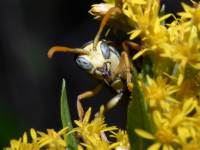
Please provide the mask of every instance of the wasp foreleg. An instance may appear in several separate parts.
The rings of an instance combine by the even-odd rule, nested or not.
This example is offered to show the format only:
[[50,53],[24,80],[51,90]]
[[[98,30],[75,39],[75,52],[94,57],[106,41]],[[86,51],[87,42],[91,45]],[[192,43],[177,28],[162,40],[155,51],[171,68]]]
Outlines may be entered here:
[[131,73],[132,65],[130,61],[129,57],[126,51],[123,51],[121,54],[119,66],[118,64],[118,67],[115,72],[114,71],[115,76],[120,76],[126,80],[126,83],[129,91],[132,91],[133,86],[132,81],[132,75]]
[[77,108],[79,119],[82,121],[84,114],[84,110],[82,106],[81,101],[85,100],[86,99],[94,96],[98,94],[102,88],[103,86],[103,84],[100,84],[92,90],[90,90],[78,95],[77,100]]

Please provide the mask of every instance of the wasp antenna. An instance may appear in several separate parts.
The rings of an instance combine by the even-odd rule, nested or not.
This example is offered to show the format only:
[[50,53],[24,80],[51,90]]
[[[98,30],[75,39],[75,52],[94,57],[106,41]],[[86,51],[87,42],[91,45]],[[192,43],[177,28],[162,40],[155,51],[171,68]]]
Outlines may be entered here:
[[71,48],[59,46],[55,46],[53,47],[49,50],[47,56],[48,54],[48,58],[52,58],[54,53],[57,52],[69,52],[73,53],[84,54],[88,55],[88,52],[83,49],[79,48]]
[[105,26],[110,18],[112,14],[112,13],[116,12],[117,13],[121,13],[121,12],[120,8],[116,7],[113,7],[109,9],[105,15],[102,20],[98,31],[96,35],[94,41],[93,48],[95,51],[98,42],[100,38],[102,32]]

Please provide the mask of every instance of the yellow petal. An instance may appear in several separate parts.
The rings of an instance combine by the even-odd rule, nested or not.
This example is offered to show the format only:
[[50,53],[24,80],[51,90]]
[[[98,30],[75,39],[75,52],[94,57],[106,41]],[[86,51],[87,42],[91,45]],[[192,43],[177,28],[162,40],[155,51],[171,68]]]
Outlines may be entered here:
[[37,138],[37,134],[35,130],[32,128],[30,130],[30,134],[32,138],[32,139],[36,139]]
[[20,146],[21,140],[20,138],[19,141],[15,140],[11,140],[10,145],[11,145],[11,149],[12,147],[14,150],[14,148],[18,150]]
[[26,131],[23,135],[23,143],[28,143],[28,137]]
[[155,138],[152,134],[140,129],[135,129],[135,132],[140,136],[147,139],[154,140]]
[[181,12],[179,13],[178,14],[178,15],[183,17],[184,18],[191,18],[193,16],[190,14],[185,12]]
[[188,11],[188,13],[192,11],[192,8],[188,5],[184,3],[182,3],[182,6],[187,13]]
[[174,148],[170,145],[164,144],[162,150],[173,150]]
[[143,5],[147,3],[147,1],[145,0],[131,0],[133,1],[129,1],[134,5],[134,4]]
[[158,143],[155,143],[148,148],[147,150],[159,150],[159,149],[161,145],[161,144],[157,142]]
[[155,123],[156,127],[160,127],[162,125],[163,119],[159,111],[154,111],[153,114],[153,119]]
[[57,133],[60,135],[62,135],[66,133],[68,129],[68,127],[66,127],[64,128]]
[[118,128],[114,126],[110,126],[112,127],[105,127],[107,128],[100,130],[104,132],[107,131],[117,130]]
[[46,145],[47,145],[53,141],[51,138],[46,138],[42,139],[42,140],[38,142],[40,148]]
[[134,30],[128,33],[129,34],[131,34],[130,39],[131,40],[135,39],[142,31],[142,30],[141,30],[138,29]]
[[82,127],[83,127],[83,123],[80,121],[75,120],[74,122],[77,126]]
[[155,84],[155,81],[152,79],[151,78],[148,74],[147,77],[147,81],[148,85],[151,85]]
[[90,118],[91,112],[91,106],[87,111],[83,120],[83,123],[88,123]]
[[177,84],[180,85],[181,85],[182,82],[184,78],[184,74],[182,73],[180,73],[178,77],[178,79]]
[[178,127],[177,132],[178,130],[178,137],[180,138],[181,142],[184,142],[182,143],[187,142],[187,140],[186,142],[187,138],[191,135],[190,134],[187,128],[185,127]]
[[172,119],[171,124],[172,127],[178,126],[178,125],[184,118],[184,117],[183,113],[179,113],[181,114],[178,114]]
[[134,55],[132,59],[135,60],[141,56],[148,51],[151,51],[148,49],[145,49],[141,50],[137,53]]
[[165,20],[174,14],[167,14],[165,15],[160,18],[159,19],[160,23],[161,22]]
[[193,109],[194,111],[194,109],[197,105],[197,101],[195,99],[191,98],[186,100],[185,101],[183,105],[183,111],[185,114],[185,115],[189,114]]
[[61,146],[66,147],[66,142],[64,140],[60,139],[56,140],[56,142]]
[[78,150],[84,150],[82,146],[80,145],[78,145]]

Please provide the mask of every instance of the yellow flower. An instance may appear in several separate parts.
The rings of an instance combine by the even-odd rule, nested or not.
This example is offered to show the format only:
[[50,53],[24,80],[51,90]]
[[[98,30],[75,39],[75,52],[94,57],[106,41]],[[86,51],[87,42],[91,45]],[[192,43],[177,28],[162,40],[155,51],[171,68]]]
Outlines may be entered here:
[[185,12],[180,12],[179,15],[180,15],[182,20],[188,25],[191,26],[191,25],[195,25],[200,32],[200,4],[193,1],[191,2],[193,2],[193,6],[192,7],[184,3],[182,3],[182,4],[184,11]]
[[115,141],[116,147],[115,149],[118,150],[129,150],[130,149],[130,145],[128,137],[127,132],[122,130],[119,130],[117,133],[113,132],[112,131],[113,135],[110,136],[116,138],[116,143]]
[[32,142],[30,144],[28,141],[28,137],[26,131],[23,135],[21,139],[17,140],[14,139],[10,141],[10,147],[5,148],[5,150],[39,150],[40,148],[40,147],[36,140],[37,136],[35,130],[33,129],[31,129],[30,132]]
[[198,137],[199,133],[198,132],[195,128],[195,124],[196,119],[191,115],[197,106],[197,102],[195,98],[188,98],[190,99],[185,99],[179,107],[176,107],[172,108],[171,106],[171,110],[168,112],[164,112],[154,111],[152,115],[156,130],[154,134],[149,133],[145,131],[138,129],[136,131],[137,134],[145,138],[156,141],[154,142],[155,143],[148,148],[150,149],[159,149],[162,145],[162,149],[168,148],[173,149],[177,149],[177,148],[187,144],[196,143],[199,143],[196,141],[199,141],[197,137]]
[[[180,34],[177,37],[175,34],[171,34],[170,40],[171,39],[173,39],[174,40],[170,42],[172,43],[168,43],[162,44],[162,48],[165,49],[161,55],[163,57],[167,57],[169,58],[177,64],[179,65],[179,69],[178,84],[179,86],[181,84],[184,78],[184,76],[186,65],[189,65],[196,69],[200,70],[200,50],[199,52],[200,46],[200,40],[198,36],[197,28],[195,26],[191,26],[190,29],[191,30],[185,30],[185,26],[184,25],[180,25],[178,30]],[[177,33],[177,26],[169,28],[170,32],[173,33],[171,32]]]
[[[95,135],[91,136],[87,136],[87,143],[81,143],[81,146],[82,144],[85,148],[86,146],[86,150],[110,150],[116,147],[116,146],[115,142],[114,144],[110,144],[108,141],[102,140],[98,135]],[[81,150],[81,148],[79,145],[79,149]]]
[[150,133],[140,129],[135,129],[135,132],[140,136],[147,139],[155,141],[154,142],[150,147],[149,145],[148,150],[158,150],[162,149],[163,150],[168,149],[173,150],[175,149],[173,145],[177,143],[178,143],[178,139],[176,135],[173,133],[173,129],[170,126],[170,124],[168,120],[161,115],[159,111],[154,111],[153,115],[153,119],[156,127],[156,130],[154,134]]
[[30,130],[31,139],[28,139],[27,133],[25,132],[22,137],[18,140],[11,140],[11,146],[7,148],[4,149],[7,150],[39,150],[45,148],[49,150],[57,150],[57,149],[61,150],[65,150],[66,148],[66,143],[64,139],[64,134],[66,134],[67,130],[67,128],[64,128],[58,132],[56,132],[52,129],[47,129],[47,133],[40,132],[33,129]]
[[83,117],[83,121],[79,121],[75,120],[75,124],[79,127],[74,128],[73,131],[75,131],[79,133],[83,138],[87,138],[89,136],[96,135],[100,136],[101,133],[107,131],[116,130],[117,128],[115,126],[107,127],[106,123],[105,125],[105,120],[103,115],[104,109],[103,105],[102,107],[101,105],[100,111],[96,117],[90,122],[91,111],[91,107],[88,109],[86,113],[84,119]]
[[195,119],[191,116],[190,115],[196,108],[198,104],[196,98],[192,97],[189,98],[185,99],[184,99],[180,105],[176,107],[171,107],[171,110],[168,112],[164,114],[167,119],[169,120],[170,124],[170,125],[172,128],[182,126],[190,126],[190,128]]
[[178,99],[182,99],[190,97],[197,95],[200,95],[200,71],[198,72],[193,76],[192,77],[185,80],[183,82],[180,86],[180,90],[177,93],[177,97]]
[[[180,144],[182,148],[182,150],[199,150],[200,148],[200,146],[199,137],[195,139],[194,138],[192,135],[191,131],[190,131],[186,128],[183,127],[178,129],[178,133],[180,141]],[[189,139],[191,140],[188,140]]]
[[154,109],[157,108],[161,108],[166,111],[167,110],[169,110],[170,105],[175,104],[178,102],[170,95],[178,91],[178,87],[173,85],[171,85],[167,83],[167,79],[160,76],[157,77],[156,80],[154,80],[148,76],[147,77],[147,84],[143,84],[142,86],[144,93],[145,99],[146,99],[148,103],[150,108]]
[[[161,23],[166,19],[171,16],[171,14],[167,14],[163,16],[160,16],[159,11],[160,13],[160,0],[150,0],[152,1],[146,0],[124,0],[123,7],[122,6],[123,13],[127,16],[129,20],[129,24],[132,25],[132,30],[128,32],[130,35],[130,39],[132,40],[139,36],[141,38],[142,48],[142,49],[133,56],[133,60],[134,60],[150,51],[151,52],[153,51],[157,55],[161,54],[163,49],[160,48],[160,45],[168,41],[168,39],[167,28]],[[154,60],[157,58],[153,58]]]
[[39,143],[40,147],[44,147],[49,149],[49,150],[53,149],[52,150],[58,149],[61,150],[65,150],[66,148],[66,142],[64,138],[64,136],[67,132],[67,129],[69,128],[63,128],[63,129],[57,132],[53,129],[47,129],[47,133],[40,132],[36,132],[41,136],[39,137],[38,138],[38,145]]
[[180,64],[184,69],[186,64],[190,64],[193,67],[200,70],[200,50],[199,52],[200,46],[200,41],[199,39],[197,30],[195,26],[192,26],[189,33],[186,32],[184,35],[184,39],[183,40],[176,43],[175,44],[175,49],[171,51],[174,51],[174,53],[172,53],[172,59],[176,61],[180,61]]
[[163,26],[160,25],[162,21],[169,17],[169,15],[166,15],[162,17],[159,17],[160,4],[160,0],[150,0],[152,1],[146,0],[124,0],[123,6],[122,8],[123,12],[131,21],[135,29],[129,32],[131,34],[130,39],[133,39],[140,35],[143,37],[146,35],[150,35],[150,34],[158,32]]

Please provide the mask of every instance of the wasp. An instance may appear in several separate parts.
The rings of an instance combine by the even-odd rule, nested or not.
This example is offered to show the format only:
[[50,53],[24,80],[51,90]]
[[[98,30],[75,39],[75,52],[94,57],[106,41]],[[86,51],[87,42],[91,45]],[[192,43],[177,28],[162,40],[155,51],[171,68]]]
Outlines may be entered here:
[[[109,10],[102,20],[100,26],[99,30],[96,35],[94,40],[84,44],[82,48],[72,48],[60,46],[55,46],[51,48],[48,52],[48,57],[51,58],[55,52],[68,52],[78,54],[75,60],[78,66],[84,70],[95,78],[102,81],[97,87],[92,90],[87,91],[77,96],[77,109],[79,118],[81,121],[84,115],[84,111],[82,105],[82,101],[87,98],[92,97],[99,93],[103,86],[103,84],[106,84],[112,88],[117,92],[116,96],[110,100],[107,104],[105,108],[108,110],[112,108],[116,105],[123,95],[124,91],[128,89],[129,91],[133,88],[132,81],[132,73],[131,75],[132,65],[127,50],[122,50],[121,54],[119,54],[118,50],[107,41],[105,39],[101,40],[100,39],[101,32],[108,21],[110,16],[113,11],[120,11],[114,7]],[[139,46],[129,41],[125,41],[122,45],[123,45],[124,49],[127,49],[127,45],[134,47]]]

